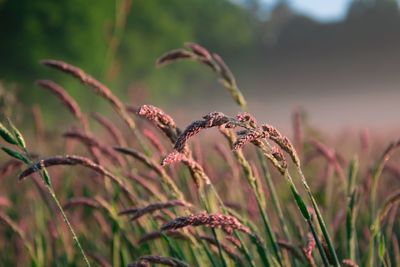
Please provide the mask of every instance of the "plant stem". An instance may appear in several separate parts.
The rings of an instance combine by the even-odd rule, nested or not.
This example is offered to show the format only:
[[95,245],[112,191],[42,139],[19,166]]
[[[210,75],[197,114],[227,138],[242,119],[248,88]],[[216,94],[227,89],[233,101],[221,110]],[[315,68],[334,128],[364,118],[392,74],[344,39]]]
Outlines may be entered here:
[[314,225],[312,221],[311,215],[309,213],[306,206],[305,205],[304,201],[298,192],[292,179],[288,171],[286,171],[285,175],[284,175],[289,184],[292,193],[295,199],[295,201],[301,213],[308,224],[315,241],[321,257],[325,266],[330,266],[329,263],[327,256],[323,248]]
[[312,203],[314,211],[315,211],[319,225],[322,231],[324,238],[327,243],[330,255],[333,261],[334,266],[340,267],[340,263],[335,250],[325,223],[323,219],[322,215],[319,209],[316,201],[312,194],[311,190],[300,167],[298,167],[297,170],[300,175],[302,183]]
[[57,197],[56,196],[54,191],[50,185],[47,185],[45,182],[45,185],[54,201],[56,204],[63,218],[63,219],[72,235],[73,239],[75,242],[79,250],[83,257],[85,262],[88,267],[91,267],[91,265],[88,259],[74,230],[65,213]]

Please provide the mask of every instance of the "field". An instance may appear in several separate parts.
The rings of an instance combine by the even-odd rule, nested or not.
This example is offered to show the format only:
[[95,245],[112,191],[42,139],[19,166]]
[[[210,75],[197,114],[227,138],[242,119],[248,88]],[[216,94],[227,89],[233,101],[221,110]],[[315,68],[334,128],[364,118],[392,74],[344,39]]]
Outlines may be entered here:
[[[304,123],[302,110],[293,113],[293,132],[289,139],[274,126],[259,121],[247,112],[247,103],[233,74],[220,56],[197,44],[187,43],[184,47],[164,53],[155,63],[159,67],[187,59],[214,72],[219,81],[242,111],[237,115],[205,110],[204,116],[187,125],[178,126],[168,112],[149,104],[127,105],[113,94],[112,90],[78,67],[57,60],[42,60],[44,66],[71,76],[86,86],[89,94],[101,98],[115,110],[113,114],[85,113],[64,87],[51,80],[38,80],[36,85],[48,92],[48,101],[58,101],[58,110],[66,109],[72,116],[56,118],[59,123],[48,128],[43,126],[42,113],[59,111],[42,109],[36,105],[29,113],[12,109],[11,119],[5,119],[0,128],[3,152],[0,170],[0,266],[152,266],[157,264],[173,266],[400,266],[399,236],[400,226],[398,211],[400,196],[399,184],[400,178],[399,158],[396,154],[400,140],[374,140],[366,134],[341,143],[319,134]],[[14,119],[21,117],[30,120],[32,128],[22,132]],[[67,129],[62,135],[55,134],[60,128]],[[69,127],[64,124],[72,117],[73,121]]]

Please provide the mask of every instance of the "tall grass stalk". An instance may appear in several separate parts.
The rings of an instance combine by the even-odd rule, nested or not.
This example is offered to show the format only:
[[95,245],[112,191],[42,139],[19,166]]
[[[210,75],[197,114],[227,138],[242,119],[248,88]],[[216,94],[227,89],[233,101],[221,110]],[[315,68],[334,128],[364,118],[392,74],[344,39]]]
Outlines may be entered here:
[[294,184],[293,180],[288,172],[283,176],[285,176],[287,181],[289,182],[290,188],[296,203],[301,213],[309,226],[310,229],[315,241],[320,254],[321,258],[323,262],[324,266],[330,266],[329,261],[321,242],[318,236],[317,230],[314,225],[311,215],[308,211],[304,201],[299,193],[296,188]]
[[311,201],[312,205],[317,217],[317,220],[325,240],[327,244],[332,261],[333,265],[337,267],[341,266],[340,265],[340,262],[337,255],[332,241],[330,237],[329,233],[322,215],[320,211],[317,203],[313,195],[304,175],[302,169],[298,165],[297,170],[301,178],[302,183],[307,193],[307,194]]
[[356,158],[350,162],[348,173],[347,192],[346,222],[346,232],[347,252],[347,256],[350,260],[355,261],[356,259],[356,233],[355,229],[356,221],[356,211],[357,191],[355,187],[356,180],[358,171],[358,159]]

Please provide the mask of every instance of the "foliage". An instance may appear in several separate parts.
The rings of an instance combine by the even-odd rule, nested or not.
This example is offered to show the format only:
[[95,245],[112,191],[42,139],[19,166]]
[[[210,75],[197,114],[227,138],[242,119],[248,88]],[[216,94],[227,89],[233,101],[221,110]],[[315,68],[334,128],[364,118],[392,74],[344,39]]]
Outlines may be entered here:
[[[183,3],[178,0],[165,1],[159,0],[150,1],[144,0],[133,1],[127,0],[114,0],[87,1],[75,0],[58,2],[51,0],[36,1],[24,0],[17,1],[5,0],[0,6],[0,34],[5,37],[0,43],[0,78],[10,82],[15,80],[24,87],[24,93],[20,93],[21,99],[30,99],[34,94],[39,101],[37,90],[28,90],[32,85],[33,80],[40,75],[46,75],[61,81],[71,90],[73,95],[79,98],[85,103],[90,101],[77,85],[64,77],[45,72],[37,66],[38,61],[45,58],[54,58],[71,62],[82,67],[114,87],[118,94],[125,92],[134,83],[148,84],[157,91],[161,91],[168,87],[172,94],[178,90],[191,70],[185,66],[154,73],[154,60],[162,52],[176,46],[186,40],[193,40],[223,51],[224,56],[233,54],[249,45],[254,37],[253,20],[245,9],[224,0],[190,0]],[[200,78],[196,80],[200,84]]]

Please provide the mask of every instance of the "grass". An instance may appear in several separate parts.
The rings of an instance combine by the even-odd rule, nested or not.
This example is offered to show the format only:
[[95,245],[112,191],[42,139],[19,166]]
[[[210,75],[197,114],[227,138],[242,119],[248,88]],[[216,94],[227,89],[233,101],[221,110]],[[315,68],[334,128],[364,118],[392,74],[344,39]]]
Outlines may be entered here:
[[[40,80],[36,84],[58,98],[75,120],[75,126],[65,131],[62,135],[50,135],[53,129],[44,129],[39,107],[35,106],[33,116],[36,131],[25,136],[11,122],[0,124],[0,134],[3,140],[3,150],[8,159],[0,169],[0,178],[2,183],[0,207],[0,244],[2,265],[35,266],[149,266],[153,264],[174,266],[399,266],[399,222],[397,214],[400,196],[393,183],[398,187],[398,171],[391,162],[396,162],[395,152],[400,145],[399,141],[390,142],[387,148],[372,148],[364,141],[363,150],[351,153],[346,149],[349,159],[314,137],[303,132],[305,127],[298,110],[294,115],[294,144],[274,126],[258,122],[247,110],[249,108],[232,72],[220,57],[197,44],[187,43],[185,47],[168,52],[156,61],[158,67],[184,60],[191,60],[209,68],[217,75],[219,81],[242,111],[232,117],[216,111],[207,113],[183,128],[178,127],[173,118],[160,108],[151,105],[129,106],[113,95],[109,88],[79,68],[61,61],[51,60],[41,61],[44,65],[73,76],[112,106],[116,113],[112,119],[98,113],[89,116],[81,111],[78,102],[71,97],[65,89],[52,81]],[[193,143],[199,133],[216,128],[214,147],[210,142]],[[367,159],[365,149],[374,150]],[[54,129],[65,126],[60,123]]]

